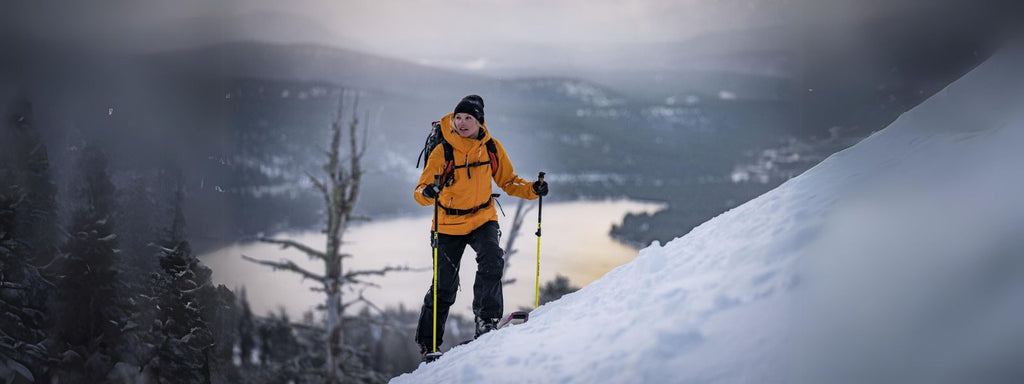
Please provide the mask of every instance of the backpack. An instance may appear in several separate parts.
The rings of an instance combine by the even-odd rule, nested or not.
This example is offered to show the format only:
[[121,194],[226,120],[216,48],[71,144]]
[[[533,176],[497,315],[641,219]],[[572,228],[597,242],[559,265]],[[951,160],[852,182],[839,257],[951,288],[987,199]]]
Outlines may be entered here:
[[421,160],[425,166],[430,155],[437,145],[441,145],[443,149],[445,162],[441,179],[442,181],[442,186],[450,185],[453,180],[452,176],[457,168],[467,168],[467,176],[471,177],[468,168],[471,167],[490,165],[491,169],[492,177],[497,173],[498,159],[496,147],[493,139],[489,138],[485,143],[490,162],[479,162],[456,166],[454,162],[453,147],[444,138],[441,129],[440,121],[433,121],[432,128],[425,141],[424,147],[418,159],[416,167],[418,168]]

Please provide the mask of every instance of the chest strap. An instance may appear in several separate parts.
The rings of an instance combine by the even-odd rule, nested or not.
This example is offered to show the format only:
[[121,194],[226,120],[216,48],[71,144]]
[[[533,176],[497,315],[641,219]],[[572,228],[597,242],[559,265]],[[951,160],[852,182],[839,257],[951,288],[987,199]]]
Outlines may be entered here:
[[467,168],[467,178],[472,178],[468,168],[473,167],[489,165],[491,168],[492,177],[497,174],[498,163],[497,148],[493,139],[488,139],[485,143],[489,159],[487,162],[478,162],[459,165],[455,165],[454,158],[454,147],[444,139],[440,144],[442,146],[445,162],[442,177],[443,185],[448,185],[451,180],[455,170],[461,168]]

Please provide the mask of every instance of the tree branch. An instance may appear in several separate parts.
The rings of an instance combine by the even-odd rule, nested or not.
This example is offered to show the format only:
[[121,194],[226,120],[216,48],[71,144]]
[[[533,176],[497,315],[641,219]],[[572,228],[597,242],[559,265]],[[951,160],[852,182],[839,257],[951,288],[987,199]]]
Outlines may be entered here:
[[282,250],[290,247],[295,248],[307,254],[311,258],[316,258],[325,259],[326,257],[325,253],[314,249],[310,247],[291,240],[280,240],[261,237],[259,241],[267,243],[276,244],[281,245]]
[[[374,309],[380,312],[379,308],[370,301],[364,297],[365,288],[363,288],[358,290],[356,298],[344,304],[342,307],[346,309],[350,306],[357,303],[365,303],[369,308]],[[346,319],[350,321],[355,320],[363,320],[361,315],[360,317],[349,317]]]
[[319,179],[308,172],[305,173],[309,178],[317,190],[320,191],[325,203],[325,204],[329,205],[330,200],[330,195],[328,190],[324,183]]
[[242,255],[242,258],[248,261],[271,267],[275,270],[285,270],[294,272],[302,276],[316,281],[322,283],[326,282],[324,277],[304,269],[291,261],[274,262],[265,260],[261,260]]
[[344,284],[359,284],[376,288],[382,288],[379,284],[372,282],[362,280],[354,279],[348,279],[344,281]]
[[[520,200],[517,206],[514,216],[512,225],[508,235],[505,247],[506,252],[503,257],[505,261],[504,265],[503,274],[508,270],[511,263],[509,261],[511,257],[519,251],[514,248],[514,243],[517,238],[526,216],[526,214],[532,210],[532,206],[526,206],[525,200]],[[502,282],[503,285],[511,284],[515,282],[515,279],[510,279]]]
[[[354,113],[349,127],[350,165],[349,174],[350,178],[348,194],[345,198],[347,208],[345,214],[346,218],[349,216],[359,194],[362,172],[360,162],[362,155],[361,151],[357,142],[357,130],[359,122],[358,114]],[[359,93],[357,93],[354,103],[353,111],[357,110],[359,99]]]
[[358,281],[354,278],[361,276],[382,276],[386,274],[386,273],[402,271],[412,271],[408,266],[389,266],[384,268],[375,270],[365,270],[353,271],[346,273],[343,277],[343,281],[350,281],[354,282]]
[[331,182],[333,184],[338,180],[337,169],[339,158],[338,148],[340,143],[341,129],[343,123],[344,95],[344,91],[342,91],[339,102],[337,115],[332,125],[332,136],[330,148],[329,160],[324,169],[328,175]]

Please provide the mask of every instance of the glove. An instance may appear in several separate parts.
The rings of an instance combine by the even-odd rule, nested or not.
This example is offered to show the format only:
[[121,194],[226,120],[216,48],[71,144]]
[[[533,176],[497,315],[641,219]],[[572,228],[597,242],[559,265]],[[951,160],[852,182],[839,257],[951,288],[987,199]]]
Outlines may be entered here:
[[537,195],[542,197],[547,195],[549,191],[548,184],[542,180],[537,180],[532,185],[532,189]]
[[427,185],[422,191],[421,194],[425,197],[429,199],[436,199],[440,192],[437,186],[430,184],[431,185]]

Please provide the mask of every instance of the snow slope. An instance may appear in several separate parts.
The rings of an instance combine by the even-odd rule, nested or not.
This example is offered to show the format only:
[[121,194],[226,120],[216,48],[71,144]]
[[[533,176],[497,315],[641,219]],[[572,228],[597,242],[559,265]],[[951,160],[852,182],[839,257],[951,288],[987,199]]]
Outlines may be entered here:
[[468,345],[451,349],[438,361],[390,381],[395,383],[898,383],[1024,382],[1024,69],[1024,50],[1007,49],[879,132],[764,195],[726,213],[663,246],[656,243],[640,251],[638,258],[573,294],[535,310],[527,324],[491,333]]

